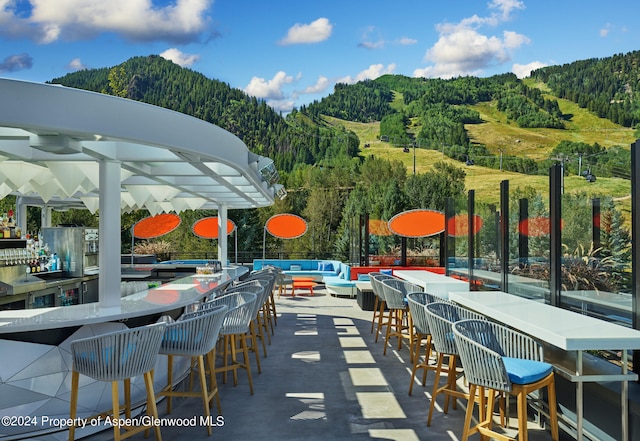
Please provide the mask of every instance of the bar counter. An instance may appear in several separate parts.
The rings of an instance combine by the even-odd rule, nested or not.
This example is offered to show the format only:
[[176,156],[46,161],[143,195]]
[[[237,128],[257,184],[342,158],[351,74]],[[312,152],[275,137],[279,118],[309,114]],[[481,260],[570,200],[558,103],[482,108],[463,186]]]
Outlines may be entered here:
[[[245,267],[225,268],[222,272],[211,275],[190,275],[154,288],[150,288],[122,297],[120,308],[101,309],[98,303],[37,309],[0,311],[0,353],[3,361],[0,365],[0,417],[15,417],[16,425],[0,425],[0,440],[24,439],[59,439],[66,427],[51,426],[45,422],[60,418],[69,418],[69,393],[71,386],[71,363],[70,342],[76,339],[156,322],[164,316],[176,317],[185,309],[219,290],[248,271]],[[86,417],[111,409],[110,384],[95,381],[82,376],[78,402],[79,417]],[[143,409],[145,398],[145,389],[141,377],[132,380],[132,401],[138,409]],[[155,369],[154,383],[157,391],[166,384],[167,361],[165,356],[159,356]],[[174,375],[186,375],[189,365],[189,359],[179,356],[174,365]],[[111,427],[88,427],[76,433],[77,438]],[[38,424],[24,424],[26,418]]]

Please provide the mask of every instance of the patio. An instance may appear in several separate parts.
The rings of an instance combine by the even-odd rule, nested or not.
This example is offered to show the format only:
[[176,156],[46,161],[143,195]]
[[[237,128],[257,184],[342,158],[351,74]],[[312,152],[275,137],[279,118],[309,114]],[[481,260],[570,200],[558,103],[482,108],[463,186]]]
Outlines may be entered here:
[[[319,288],[314,297],[282,297],[277,300],[279,319],[267,357],[261,359],[263,374],[254,373],[254,396],[250,395],[246,377],[240,374],[238,386],[219,383],[225,425],[215,428],[212,437],[207,437],[205,428],[199,425],[187,428],[162,427],[163,439],[198,439],[250,440],[254,439],[321,440],[386,439],[407,441],[416,440],[457,440],[461,438],[465,407],[459,404],[457,410],[449,409],[448,415],[443,415],[440,402],[430,428],[425,425],[434,374],[429,373],[426,389],[415,384],[412,397],[408,395],[411,366],[407,347],[399,351],[392,347],[384,357],[382,339],[376,344],[370,331],[372,312],[360,310],[355,299],[335,298]],[[176,400],[170,419],[188,419],[202,414],[202,405],[198,399]],[[532,441],[551,439],[551,435],[530,421],[529,434]],[[105,431],[85,439],[100,441],[112,438],[112,431]],[[166,416],[164,403],[159,404],[160,417]],[[570,439],[561,431],[561,440]],[[144,439],[142,434],[131,439]]]

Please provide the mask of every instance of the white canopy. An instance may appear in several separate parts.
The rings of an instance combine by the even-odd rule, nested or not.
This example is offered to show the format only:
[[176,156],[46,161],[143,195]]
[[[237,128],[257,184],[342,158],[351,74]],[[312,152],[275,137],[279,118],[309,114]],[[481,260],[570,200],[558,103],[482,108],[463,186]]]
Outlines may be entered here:
[[119,161],[121,169],[121,207],[123,212],[146,207],[152,214],[201,208],[217,209],[221,204],[229,208],[251,208],[272,205],[278,185],[259,171],[266,165],[273,165],[271,160],[251,153],[239,138],[215,125],[174,111],[118,97],[55,85],[0,79],[0,198],[12,193],[39,197],[45,202],[61,199],[81,200],[88,209],[94,211],[98,208],[99,160]]

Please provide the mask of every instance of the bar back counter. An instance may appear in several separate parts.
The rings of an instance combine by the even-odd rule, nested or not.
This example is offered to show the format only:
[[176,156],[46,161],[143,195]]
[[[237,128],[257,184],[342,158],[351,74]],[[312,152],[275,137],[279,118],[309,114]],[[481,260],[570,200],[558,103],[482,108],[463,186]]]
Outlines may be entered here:
[[[69,416],[69,398],[71,386],[71,363],[70,342],[76,339],[143,325],[178,317],[184,310],[221,290],[232,281],[249,272],[246,267],[232,267],[213,274],[203,275],[189,275],[161,285],[139,291],[122,297],[120,307],[104,309],[96,302],[68,306],[0,311],[0,417],[3,423],[0,427],[0,440],[28,439],[49,434],[55,439],[68,428],[64,422]],[[80,385],[78,416],[82,418],[100,413],[111,408],[110,384],[82,377]],[[132,402],[139,412],[145,404],[145,388],[141,377],[132,380]],[[166,357],[159,356],[156,364],[154,379],[158,391],[166,382]],[[186,375],[189,365],[189,359],[180,356],[174,367],[174,374]],[[77,438],[111,427],[89,426],[76,432]]]

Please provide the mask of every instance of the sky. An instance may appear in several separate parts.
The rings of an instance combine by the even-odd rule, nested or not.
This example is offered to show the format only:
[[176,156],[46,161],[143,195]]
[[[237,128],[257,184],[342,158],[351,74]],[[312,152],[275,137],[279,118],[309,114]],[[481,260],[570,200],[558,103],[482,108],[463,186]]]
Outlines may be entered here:
[[640,50],[640,30],[637,23],[640,12],[640,0],[396,0],[392,2],[379,0],[90,0],[0,0],[0,77],[43,82],[83,69],[113,67],[135,56],[158,55],[265,101],[277,111],[285,113],[330,95],[336,83],[352,83],[386,74],[431,78],[450,78],[469,75],[482,77],[511,72],[522,78],[528,76],[532,69],[592,58],[601,58]]

